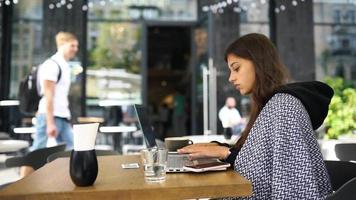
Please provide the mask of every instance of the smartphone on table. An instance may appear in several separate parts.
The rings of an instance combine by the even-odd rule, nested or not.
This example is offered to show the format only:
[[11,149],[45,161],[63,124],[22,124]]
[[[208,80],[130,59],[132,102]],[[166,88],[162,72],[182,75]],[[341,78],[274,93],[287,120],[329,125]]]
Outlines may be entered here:
[[216,162],[205,163],[193,165],[190,165],[184,166],[184,170],[185,169],[189,171],[196,172],[215,171],[219,171],[226,170],[229,166],[230,168],[230,163],[228,163],[216,161]]

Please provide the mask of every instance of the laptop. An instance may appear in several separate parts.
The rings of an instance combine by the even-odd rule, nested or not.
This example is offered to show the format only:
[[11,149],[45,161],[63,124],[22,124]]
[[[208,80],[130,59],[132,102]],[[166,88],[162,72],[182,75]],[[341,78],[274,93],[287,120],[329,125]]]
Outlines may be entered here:
[[[196,160],[192,161],[188,159],[188,154],[180,154],[177,152],[168,152],[167,165],[167,172],[187,172],[190,170],[185,169],[184,166],[195,165],[203,163],[207,163],[218,160],[216,159],[206,159]],[[148,148],[157,147],[157,145],[155,135],[149,120],[147,112],[144,106],[138,105],[134,105],[135,110],[138,118],[139,125],[143,133],[146,144]]]

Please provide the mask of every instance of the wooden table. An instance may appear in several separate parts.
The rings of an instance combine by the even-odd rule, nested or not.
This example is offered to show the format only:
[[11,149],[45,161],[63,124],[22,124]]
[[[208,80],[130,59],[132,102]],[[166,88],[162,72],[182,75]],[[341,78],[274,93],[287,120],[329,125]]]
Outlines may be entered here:
[[[29,176],[0,190],[0,199],[24,199],[29,200],[34,199],[38,200],[45,199],[55,200],[56,199],[81,199],[85,200],[98,199],[104,200],[111,199],[122,199],[126,200],[147,199],[178,199],[235,196],[246,196],[252,194],[252,187],[250,182],[232,170],[220,172],[190,173],[173,173],[167,174],[166,181],[162,183],[145,183],[144,178],[142,164],[138,155],[131,155],[129,156],[106,156],[98,157],[99,165],[99,171],[97,179],[93,186],[85,187],[76,187],[72,182],[69,175],[69,158],[59,158],[39,169]],[[140,162],[140,169],[121,169],[121,163]]]

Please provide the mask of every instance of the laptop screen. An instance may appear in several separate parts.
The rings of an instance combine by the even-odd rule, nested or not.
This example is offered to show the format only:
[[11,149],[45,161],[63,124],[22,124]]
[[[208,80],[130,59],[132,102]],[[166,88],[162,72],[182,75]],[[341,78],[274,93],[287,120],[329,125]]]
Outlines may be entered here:
[[155,139],[155,135],[154,133],[151,125],[148,118],[148,114],[144,106],[135,104],[134,106],[136,113],[138,117],[139,124],[144,136],[146,143],[147,147],[156,147],[157,145]]

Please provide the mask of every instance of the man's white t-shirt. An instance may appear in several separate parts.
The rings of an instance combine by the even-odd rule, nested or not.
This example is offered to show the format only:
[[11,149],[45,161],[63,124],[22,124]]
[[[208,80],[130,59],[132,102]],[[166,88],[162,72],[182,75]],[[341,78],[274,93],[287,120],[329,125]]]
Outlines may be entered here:
[[229,108],[226,106],[224,106],[224,107],[220,109],[219,114],[219,119],[221,120],[223,128],[232,127],[238,124],[241,120],[241,116],[239,112],[236,108]]
[[[70,119],[70,114],[68,96],[71,82],[70,78],[71,74],[70,67],[68,63],[61,54],[57,52],[56,54],[51,57],[51,59],[46,60],[39,68],[38,75],[38,79],[40,82],[40,89],[42,96],[44,93],[44,80],[48,80],[56,82],[54,94],[53,108],[54,116]],[[38,114],[46,114],[46,103],[45,98],[43,95],[39,103]],[[59,82],[57,83],[59,71],[58,65],[60,66],[61,70],[61,76]],[[58,64],[57,64],[52,60],[55,60]]]

